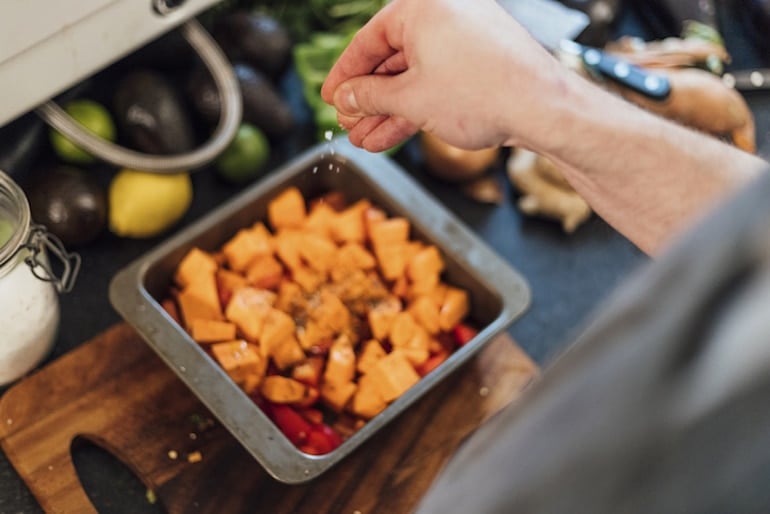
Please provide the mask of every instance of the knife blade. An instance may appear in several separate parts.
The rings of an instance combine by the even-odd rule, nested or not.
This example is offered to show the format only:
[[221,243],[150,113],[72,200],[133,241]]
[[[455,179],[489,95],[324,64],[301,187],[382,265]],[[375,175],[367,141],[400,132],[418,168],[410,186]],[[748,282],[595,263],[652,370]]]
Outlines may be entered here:
[[599,49],[578,44],[573,41],[590,23],[589,17],[583,12],[569,8],[554,0],[498,0],[499,4],[525,28],[539,43],[552,52],[566,52],[579,57],[587,70],[599,77],[611,80],[622,86],[629,88],[652,99],[660,101],[665,100],[670,94],[671,90],[669,80],[663,75],[645,70]]

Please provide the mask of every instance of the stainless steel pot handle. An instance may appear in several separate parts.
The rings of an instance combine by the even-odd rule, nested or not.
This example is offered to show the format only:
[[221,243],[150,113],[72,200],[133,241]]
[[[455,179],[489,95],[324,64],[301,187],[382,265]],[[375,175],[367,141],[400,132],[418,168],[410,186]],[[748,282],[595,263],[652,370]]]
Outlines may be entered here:
[[119,167],[159,173],[172,173],[184,171],[192,171],[209,163],[225,149],[234,136],[241,122],[242,110],[242,100],[240,90],[231,65],[215,41],[196,20],[188,20],[180,28],[184,38],[198,54],[213,78],[221,100],[221,111],[219,121],[209,140],[196,149],[184,154],[165,156],[150,155],[127,149],[98,137],[86,130],[53,101],[48,101],[35,109],[36,113],[49,125],[63,134],[73,142],[96,157]]

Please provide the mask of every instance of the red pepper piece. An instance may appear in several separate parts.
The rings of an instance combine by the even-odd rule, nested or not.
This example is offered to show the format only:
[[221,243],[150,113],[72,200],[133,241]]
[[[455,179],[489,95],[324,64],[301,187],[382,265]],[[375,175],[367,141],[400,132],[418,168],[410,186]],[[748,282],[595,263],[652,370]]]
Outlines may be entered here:
[[306,443],[308,435],[311,431],[312,427],[301,415],[290,406],[277,404],[270,404],[268,412],[275,423],[286,437],[296,446],[300,446]]
[[456,342],[459,346],[463,346],[466,344],[476,336],[478,332],[475,328],[463,323],[458,323],[453,329],[453,336]]
[[422,377],[426,375],[435,369],[449,357],[449,353],[445,351],[442,351],[431,356],[422,364],[416,368],[417,373]]
[[341,437],[329,426],[325,424],[320,424],[312,427],[308,435],[307,442],[307,446],[314,448],[318,453],[316,454],[324,454],[329,453],[338,447],[342,442]]

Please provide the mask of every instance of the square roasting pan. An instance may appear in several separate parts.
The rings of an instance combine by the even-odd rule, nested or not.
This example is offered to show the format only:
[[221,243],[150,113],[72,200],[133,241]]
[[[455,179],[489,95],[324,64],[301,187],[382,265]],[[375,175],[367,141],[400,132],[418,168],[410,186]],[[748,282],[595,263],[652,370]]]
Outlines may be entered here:
[[[114,307],[192,391],[212,413],[275,479],[285,483],[301,483],[313,479],[337,463],[408,408],[428,391],[464,364],[486,344],[524,313],[530,302],[530,290],[524,278],[433,197],[404,170],[388,158],[356,149],[344,137],[310,149],[127,266],[113,278],[110,288],[110,299]],[[307,455],[296,448],[252,401],[161,307],[160,302],[169,290],[175,268],[189,249],[196,246],[209,251],[218,249],[241,228],[265,219],[268,201],[288,186],[297,186],[307,198],[338,189],[352,202],[365,197],[390,214],[406,217],[411,223],[411,237],[434,244],[442,251],[446,265],[444,281],[469,290],[471,301],[471,320],[481,330],[474,339],[451,355],[441,366],[420,381],[331,453],[320,456]]]

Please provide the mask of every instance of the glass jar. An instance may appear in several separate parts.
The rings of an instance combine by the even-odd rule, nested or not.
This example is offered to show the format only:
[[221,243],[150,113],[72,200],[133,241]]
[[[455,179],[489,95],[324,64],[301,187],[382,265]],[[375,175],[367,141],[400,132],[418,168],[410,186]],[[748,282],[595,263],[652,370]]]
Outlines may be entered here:
[[[28,201],[20,187],[5,173],[0,170],[0,386],[8,384],[29,372],[47,356],[52,348],[57,334],[60,316],[57,292],[67,292],[72,288],[80,263],[79,255],[67,253],[59,240],[47,232],[44,227],[32,223]],[[60,276],[55,274],[49,263],[48,251],[62,262]]]

